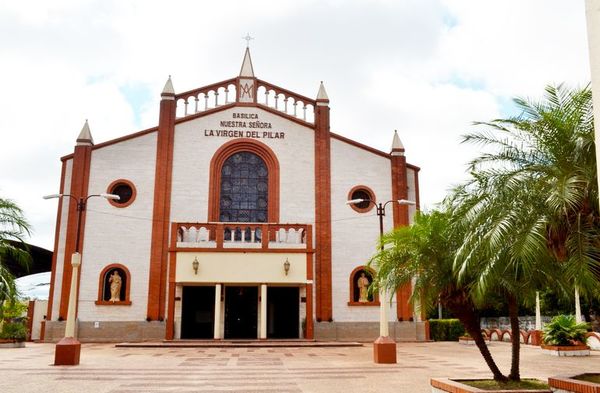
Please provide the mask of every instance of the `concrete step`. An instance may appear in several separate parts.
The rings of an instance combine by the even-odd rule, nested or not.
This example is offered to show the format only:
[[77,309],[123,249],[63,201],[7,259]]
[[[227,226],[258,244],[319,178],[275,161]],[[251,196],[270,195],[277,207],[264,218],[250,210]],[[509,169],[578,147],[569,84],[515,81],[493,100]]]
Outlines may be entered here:
[[119,343],[115,345],[116,347],[127,348],[187,348],[216,348],[227,347],[232,348],[263,347],[358,347],[364,344],[357,342],[327,341],[303,340],[294,340],[289,340],[167,340],[155,342],[129,342]]

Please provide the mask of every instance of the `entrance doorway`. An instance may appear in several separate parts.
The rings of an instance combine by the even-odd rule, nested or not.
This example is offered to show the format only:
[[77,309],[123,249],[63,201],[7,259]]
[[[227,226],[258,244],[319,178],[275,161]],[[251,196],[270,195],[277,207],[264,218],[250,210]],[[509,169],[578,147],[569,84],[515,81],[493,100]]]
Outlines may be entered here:
[[299,287],[267,287],[267,337],[279,339],[295,338],[299,338]]
[[225,330],[224,335],[226,339],[257,339],[258,295],[258,287],[236,286],[234,287],[225,287]]
[[211,286],[184,286],[182,296],[182,316],[181,339],[209,339],[213,338],[214,326],[215,287]]

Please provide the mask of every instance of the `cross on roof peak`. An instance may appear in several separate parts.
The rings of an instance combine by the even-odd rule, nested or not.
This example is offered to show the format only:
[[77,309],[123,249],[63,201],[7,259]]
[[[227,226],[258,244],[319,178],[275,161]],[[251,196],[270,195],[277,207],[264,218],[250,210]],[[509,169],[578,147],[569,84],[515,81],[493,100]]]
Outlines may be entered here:
[[247,44],[247,48],[249,48],[250,39],[251,40],[255,39],[249,35],[249,33],[247,33],[247,34],[244,38],[243,36],[242,39],[246,40]]

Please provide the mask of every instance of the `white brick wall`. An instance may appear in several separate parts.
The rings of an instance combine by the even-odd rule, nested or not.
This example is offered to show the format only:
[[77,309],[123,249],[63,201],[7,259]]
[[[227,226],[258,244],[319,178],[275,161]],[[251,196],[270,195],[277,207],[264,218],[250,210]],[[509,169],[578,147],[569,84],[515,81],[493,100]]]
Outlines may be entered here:
[[[364,307],[348,306],[349,296],[349,275],[358,265],[365,265],[376,251],[379,234],[379,221],[374,207],[369,213],[358,213],[345,203],[349,192],[354,186],[364,185],[373,190],[377,201],[385,202],[391,199],[391,160],[332,138],[331,143],[331,180],[332,190],[331,194],[332,212],[332,279],[333,317],[335,321],[379,321],[379,307]],[[393,228],[393,215],[391,203],[386,207],[386,217],[384,217],[384,232]],[[394,320],[396,316],[395,297],[390,312],[390,320]]]
[[218,148],[236,138],[204,136],[204,129],[222,129],[218,124],[223,120],[233,120],[232,113],[257,113],[261,122],[271,122],[273,128],[267,131],[285,131],[285,139],[256,139],[271,148],[277,157],[280,167],[280,223],[314,223],[314,134],[313,130],[265,111],[255,108],[235,108],[176,125],[173,167],[171,207],[171,222],[206,222],[208,210],[208,195],[210,162]]
[[[56,258],[56,268],[54,281],[53,294],[50,294],[53,300],[52,307],[52,319],[56,320],[59,316],[60,301],[63,270],[65,255],[65,246],[67,225],[69,206],[72,198],[61,198],[58,203],[62,203],[59,234],[58,232],[59,239]],[[72,159],[66,161],[65,170],[65,175],[63,193],[70,193],[71,181]]]
[[[79,317],[81,321],[142,320],[146,317],[156,154],[156,133],[151,133],[92,151],[89,194],[105,192],[110,183],[122,177],[136,184],[137,196],[133,204],[120,210],[99,197],[91,199],[88,206],[81,278]],[[211,136],[205,136],[204,129],[222,129],[218,123],[223,120],[234,120],[232,113],[258,113],[260,121],[272,123],[272,132],[285,132],[285,139],[257,139],[272,149],[276,155],[280,166],[280,223],[308,223],[314,225],[315,216],[314,161],[314,130],[257,108],[235,108],[175,125],[175,132],[170,222],[207,222],[209,174],[210,162],[218,148],[235,138]],[[391,198],[391,164],[390,160],[336,139],[331,139],[332,229],[332,272],[333,316],[335,321],[379,321],[379,307],[349,307],[349,275],[355,267],[365,264],[376,251],[379,232],[378,219],[374,209],[367,213],[358,213],[345,204],[350,189],[357,185],[365,185],[373,190],[378,201],[386,202]],[[110,263],[122,263],[131,271],[131,306],[96,306],[99,272]],[[53,309],[54,319],[58,314],[67,215],[69,201],[65,199],[62,213]],[[388,205],[384,222],[384,231],[392,230],[393,208]],[[408,170],[409,199],[415,200],[414,173]],[[65,190],[70,189],[71,159],[67,163]],[[390,320],[396,320],[395,297],[390,312]]]
[[[89,186],[89,195],[106,192],[109,184],[118,179],[127,179],[135,185],[137,193],[135,201],[126,208],[117,208],[102,198],[91,198],[88,203],[86,217],[85,240],[83,246],[80,295],[78,316],[81,321],[101,321],[116,320],[121,321],[142,320],[146,319],[148,282],[150,254],[156,153],[156,133],[151,133],[92,151]],[[130,293],[131,306],[97,306],[99,274],[105,266],[112,263],[124,264],[131,272]]]

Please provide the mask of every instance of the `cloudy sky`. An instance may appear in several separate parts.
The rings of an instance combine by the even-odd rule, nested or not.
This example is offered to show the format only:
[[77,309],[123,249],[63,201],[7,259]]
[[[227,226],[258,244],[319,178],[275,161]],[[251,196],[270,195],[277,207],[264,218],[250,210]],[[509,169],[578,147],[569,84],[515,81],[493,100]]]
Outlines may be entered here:
[[546,84],[585,85],[589,79],[584,0],[384,0],[378,1],[324,0],[226,1],[26,0],[0,2],[0,74],[2,78],[0,101],[0,136],[3,149],[0,158],[0,197],[13,199],[23,208],[34,228],[31,243],[52,249],[57,203],[40,199],[43,195],[59,191],[60,157],[72,152],[76,136],[87,118],[96,143],[157,125],[159,94],[168,75],[172,75],[177,93],[238,75],[245,45],[241,37],[250,32],[253,63],[257,77],[314,98],[323,79],[331,101],[332,131],[388,152],[396,128],[405,146],[409,162],[421,167],[421,196],[424,207],[431,207],[443,198],[447,189],[465,177],[465,163],[477,153],[474,148],[460,145],[460,135],[473,130],[471,122],[515,115],[511,97],[540,97]]

